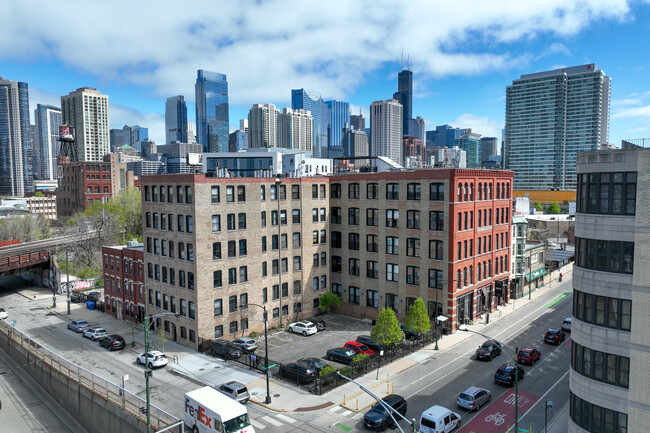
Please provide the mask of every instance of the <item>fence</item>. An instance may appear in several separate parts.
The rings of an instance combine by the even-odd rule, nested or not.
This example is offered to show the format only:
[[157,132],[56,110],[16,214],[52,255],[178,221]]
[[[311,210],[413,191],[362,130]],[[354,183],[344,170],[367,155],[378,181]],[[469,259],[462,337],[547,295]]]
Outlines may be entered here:
[[[146,401],[124,389],[119,385],[102,378],[83,368],[63,358],[44,347],[4,321],[0,320],[0,339],[5,347],[10,347],[12,342],[28,353],[34,359],[29,362],[40,362],[60,374],[67,379],[77,384],[138,420],[142,425],[146,425]],[[175,425],[179,425],[180,420],[172,415],[153,405],[150,405],[150,426],[156,431],[168,428]]]

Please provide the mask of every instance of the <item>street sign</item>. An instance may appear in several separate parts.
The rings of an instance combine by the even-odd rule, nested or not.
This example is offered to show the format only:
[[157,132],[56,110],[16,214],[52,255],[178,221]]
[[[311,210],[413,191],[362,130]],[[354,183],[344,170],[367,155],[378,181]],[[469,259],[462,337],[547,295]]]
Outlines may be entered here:
[[526,429],[520,427],[519,429],[518,427],[518,431],[524,433],[531,433],[530,430],[526,430]]
[[551,401],[546,401],[546,407],[550,409],[553,407],[553,402]]

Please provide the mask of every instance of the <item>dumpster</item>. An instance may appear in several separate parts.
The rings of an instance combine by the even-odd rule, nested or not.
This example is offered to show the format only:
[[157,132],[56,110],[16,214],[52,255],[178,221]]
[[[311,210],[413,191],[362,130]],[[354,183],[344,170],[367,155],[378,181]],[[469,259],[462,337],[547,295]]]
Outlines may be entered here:
[[87,309],[92,310],[94,310],[96,306],[96,303],[93,301],[86,301]]

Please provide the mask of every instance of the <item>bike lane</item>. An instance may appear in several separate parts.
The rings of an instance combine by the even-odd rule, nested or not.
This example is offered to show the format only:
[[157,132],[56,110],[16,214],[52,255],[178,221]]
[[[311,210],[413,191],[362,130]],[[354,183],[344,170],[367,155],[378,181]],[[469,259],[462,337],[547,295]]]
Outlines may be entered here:
[[[487,406],[465,426],[458,433],[504,433],[508,426],[514,426],[515,391],[511,390],[504,394],[497,400]],[[519,390],[518,405],[520,418],[540,397],[537,395]],[[520,423],[520,427],[524,427]]]

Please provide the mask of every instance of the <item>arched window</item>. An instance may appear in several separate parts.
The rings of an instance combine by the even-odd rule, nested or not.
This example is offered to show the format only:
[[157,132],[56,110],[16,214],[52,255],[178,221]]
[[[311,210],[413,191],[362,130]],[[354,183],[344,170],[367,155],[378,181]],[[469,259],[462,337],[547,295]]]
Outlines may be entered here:
[[486,262],[483,262],[483,279],[487,279],[487,267]]
[[482,183],[479,183],[478,186],[478,200],[482,200],[483,188],[483,187]]
[[506,198],[510,199],[510,185],[508,182],[506,185]]
[[490,259],[488,262],[488,277],[492,277],[492,264]]
[[470,265],[469,270],[469,281],[470,285],[473,284],[474,284],[473,278],[474,278],[473,266]]
[[456,286],[457,290],[460,290],[461,286],[461,273],[460,269],[457,270],[456,281]]
[[473,181],[470,185],[470,195],[469,199],[470,201],[474,201],[474,186]]
[[493,199],[493,186],[491,182],[488,187],[489,195],[488,194],[488,199],[491,200]]
[[501,197],[501,185],[502,184],[498,183],[496,185],[496,198],[498,201]]
[[480,281],[481,281],[481,263],[478,263],[477,266],[477,282]]
[[466,287],[468,284],[468,272],[467,268],[464,268],[463,273],[463,287]]
[[464,201],[468,201],[469,188],[467,183],[465,183],[464,188]]
[[456,201],[461,202],[462,200],[462,185],[460,182],[458,185],[458,200]]

